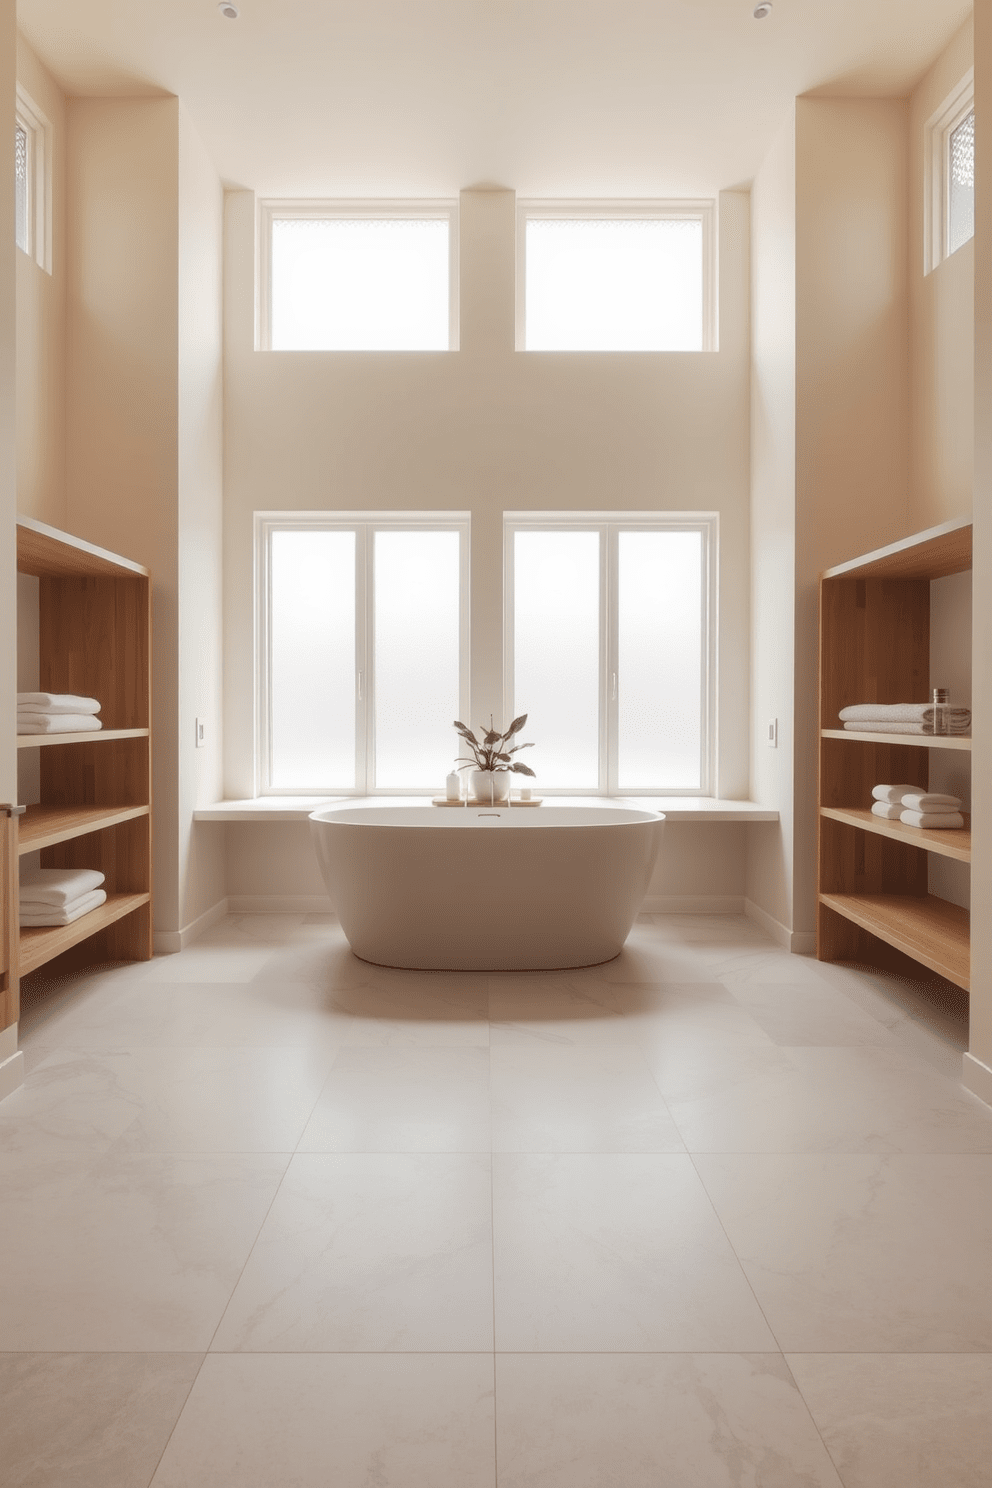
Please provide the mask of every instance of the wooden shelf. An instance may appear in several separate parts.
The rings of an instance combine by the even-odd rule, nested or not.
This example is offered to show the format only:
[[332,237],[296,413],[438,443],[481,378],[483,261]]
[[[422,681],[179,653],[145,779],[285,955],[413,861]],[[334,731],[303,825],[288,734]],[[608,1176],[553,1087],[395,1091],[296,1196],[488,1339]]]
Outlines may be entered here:
[[970,990],[970,918],[967,911],[932,895],[852,894],[820,893],[821,904],[966,990]]
[[149,903],[150,893],[110,894],[105,903],[67,926],[47,927],[27,927],[20,930],[19,970],[22,977],[84,940]]
[[148,738],[151,731],[147,728],[135,728],[133,729],[111,729],[78,733],[70,733],[39,735],[17,735],[16,748],[23,749],[41,746],[81,743],[92,743],[134,738]]
[[958,829],[923,829],[912,827],[897,820],[887,820],[873,814],[870,809],[847,807],[841,808],[821,807],[820,815],[846,824],[912,845],[933,853],[967,863],[971,862],[971,842],[970,817],[965,813],[965,827]]
[[138,563],[32,518],[17,516],[17,571],[39,577],[149,577],[149,570]]
[[838,578],[878,578],[904,580],[922,579],[928,581],[966,571],[972,568],[972,523],[970,518],[957,518],[827,570],[822,577],[828,580]]
[[18,853],[22,855],[77,837],[102,830],[136,818],[149,815],[149,805],[125,806],[64,806],[35,804],[27,807],[20,824]]
[[972,736],[937,735],[880,733],[856,730],[842,729],[821,729],[821,738],[839,739],[914,747],[933,748],[972,751]]

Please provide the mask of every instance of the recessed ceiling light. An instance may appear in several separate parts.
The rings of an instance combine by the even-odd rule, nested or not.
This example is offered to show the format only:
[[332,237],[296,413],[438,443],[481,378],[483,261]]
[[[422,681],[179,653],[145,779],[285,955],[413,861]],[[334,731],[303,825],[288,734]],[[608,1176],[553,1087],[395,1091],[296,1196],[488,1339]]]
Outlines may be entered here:
[[755,8],[752,16],[756,19],[764,19],[769,15],[772,9],[771,0],[762,0]]
[[233,20],[239,18],[239,11],[236,5],[230,3],[230,0],[222,0],[218,7],[221,13],[225,18]]

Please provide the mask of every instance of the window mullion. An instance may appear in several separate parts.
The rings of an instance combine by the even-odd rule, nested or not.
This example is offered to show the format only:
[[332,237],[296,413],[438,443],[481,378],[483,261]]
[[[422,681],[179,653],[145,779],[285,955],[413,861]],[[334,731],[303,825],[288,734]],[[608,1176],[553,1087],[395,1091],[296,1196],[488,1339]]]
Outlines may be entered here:
[[620,681],[618,670],[617,611],[618,584],[617,579],[617,529],[610,524],[601,529],[601,644],[604,660],[601,727],[600,791],[611,796],[617,793],[618,701]]
[[373,777],[374,717],[371,701],[373,686],[370,663],[372,647],[369,640],[373,632],[372,609],[374,602],[374,585],[371,574],[372,548],[368,524],[358,524],[356,532],[356,786],[360,795],[370,794]]

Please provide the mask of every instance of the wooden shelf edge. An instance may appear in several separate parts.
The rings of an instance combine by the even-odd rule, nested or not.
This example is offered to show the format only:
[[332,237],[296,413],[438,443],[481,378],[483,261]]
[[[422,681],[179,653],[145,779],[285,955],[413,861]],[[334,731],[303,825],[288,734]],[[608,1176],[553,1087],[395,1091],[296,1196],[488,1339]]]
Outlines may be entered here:
[[16,735],[16,747],[20,749],[64,744],[85,743],[93,743],[132,738],[150,738],[150,728],[101,730],[78,733],[71,733],[40,735]]
[[933,853],[966,863],[971,863],[971,843],[970,816],[965,814],[966,827],[959,829],[923,829],[911,827],[897,820],[886,820],[863,808],[842,808],[820,807],[820,815],[860,829],[907,843]]
[[[20,824],[18,852],[22,855],[32,852],[150,814],[150,805],[144,804],[132,806],[93,806],[71,807],[28,806]],[[53,824],[61,819],[63,824],[59,827]]]
[[141,564],[35,519],[19,514],[16,519],[18,548],[17,557],[18,571],[38,576],[76,574],[81,576],[136,577],[149,578],[149,570]]
[[963,989],[970,990],[970,918],[967,911],[931,895],[917,896],[887,894],[860,895],[820,893],[819,902]]
[[953,519],[847,561],[822,572],[821,579],[872,577],[915,578],[932,579],[966,571],[972,567],[972,518]]
[[25,927],[20,930],[19,957],[19,974],[24,976],[100,930],[135,911],[150,902],[150,892],[110,895],[104,904],[67,926],[47,927]]
[[915,734],[909,735],[840,729],[824,729],[819,730],[821,738],[826,738],[901,745],[912,747],[937,748],[972,751],[972,736],[956,736],[950,735],[940,736]]

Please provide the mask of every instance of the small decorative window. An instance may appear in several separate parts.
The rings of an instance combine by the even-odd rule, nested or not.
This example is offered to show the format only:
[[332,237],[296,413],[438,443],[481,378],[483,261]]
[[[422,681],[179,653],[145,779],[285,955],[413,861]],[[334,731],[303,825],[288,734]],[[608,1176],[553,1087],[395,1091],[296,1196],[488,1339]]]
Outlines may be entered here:
[[925,144],[927,158],[925,272],[929,272],[958,249],[974,235],[974,194],[975,124],[973,69],[967,75],[928,122]]
[[447,351],[457,348],[456,204],[451,202],[376,203],[270,202],[261,203],[261,278],[259,346],[272,351]]
[[51,127],[48,121],[18,84],[15,120],[15,233],[17,246],[47,271],[51,273],[50,170]]
[[518,209],[517,346],[525,351],[696,352],[714,349],[714,213],[713,202],[538,202],[521,202]]

